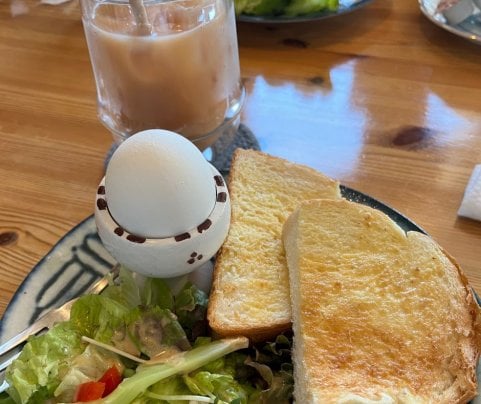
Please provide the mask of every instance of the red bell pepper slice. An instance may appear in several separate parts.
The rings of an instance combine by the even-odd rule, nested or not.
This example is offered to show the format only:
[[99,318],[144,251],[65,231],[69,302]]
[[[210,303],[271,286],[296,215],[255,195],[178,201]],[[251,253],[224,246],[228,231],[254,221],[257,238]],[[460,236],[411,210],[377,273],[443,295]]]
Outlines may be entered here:
[[104,397],[111,393],[120,383],[122,379],[122,377],[119,371],[116,366],[113,366],[109,368],[99,380],[99,382],[101,382],[105,384],[105,390],[102,397]]
[[76,399],[77,402],[86,402],[96,400],[102,398],[105,390],[106,384],[101,382],[91,381],[80,384],[77,390]]

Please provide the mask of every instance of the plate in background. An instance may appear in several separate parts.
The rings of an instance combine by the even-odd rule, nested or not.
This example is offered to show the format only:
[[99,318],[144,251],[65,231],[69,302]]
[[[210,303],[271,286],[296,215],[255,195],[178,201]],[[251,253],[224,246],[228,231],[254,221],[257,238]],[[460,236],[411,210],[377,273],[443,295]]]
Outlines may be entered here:
[[420,9],[429,20],[440,27],[454,34],[479,44],[481,44],[481,11],[473,2],[474,8],[473,14],[457,25],[451,25],[441,13],[435,12],[440,1],[441,0],[419,0]]
[[300,22],[315,21],[340,16],[354,11],[370,3],[373,0],[339,0],[339,7],[337,11],[326,11],[298,16],[277,16],[271,15],[261,16],[257,16],[242,14],[237,16],[237,20],[242,22],[261,23],[285,23]]

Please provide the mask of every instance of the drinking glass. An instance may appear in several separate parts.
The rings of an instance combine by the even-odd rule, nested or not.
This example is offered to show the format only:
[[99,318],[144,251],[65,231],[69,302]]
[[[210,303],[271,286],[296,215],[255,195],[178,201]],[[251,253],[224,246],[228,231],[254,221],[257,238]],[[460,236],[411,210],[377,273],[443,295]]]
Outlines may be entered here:
[[203,150],[214,143],[222,134],[234,134],[239,124],[240,114],[245,96],[245,91],[241,82],[233,0],[108,0],[81,0],[82,18],[96,84],[99,119],[112,133],[117,144],[141,130],[157,128],[175,131],[186,137]]

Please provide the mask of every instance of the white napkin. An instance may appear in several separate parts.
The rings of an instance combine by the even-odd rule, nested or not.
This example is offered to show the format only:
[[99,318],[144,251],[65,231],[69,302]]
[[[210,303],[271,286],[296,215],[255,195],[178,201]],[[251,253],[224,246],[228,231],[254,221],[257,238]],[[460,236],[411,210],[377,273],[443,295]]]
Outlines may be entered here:
[[475,166],[475,167],[466,188],[462,202],[458,212],[458,215],[477,220],[481,220],[481,164],[480,164]]

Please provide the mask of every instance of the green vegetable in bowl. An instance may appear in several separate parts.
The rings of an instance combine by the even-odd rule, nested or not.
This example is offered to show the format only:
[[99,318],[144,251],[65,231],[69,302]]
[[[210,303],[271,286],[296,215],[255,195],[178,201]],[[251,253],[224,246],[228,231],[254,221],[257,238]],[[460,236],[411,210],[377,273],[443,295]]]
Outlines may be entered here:
[[295,16],[311,14],[324,11],[336,11],[339,6],[339,0],[235,0],[236,13],[241,14],[257,16],[279,16],[283,15],[292,17]]

